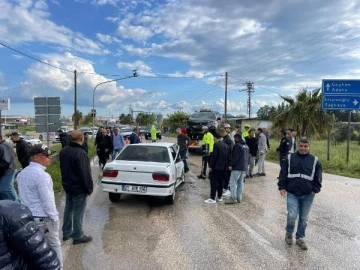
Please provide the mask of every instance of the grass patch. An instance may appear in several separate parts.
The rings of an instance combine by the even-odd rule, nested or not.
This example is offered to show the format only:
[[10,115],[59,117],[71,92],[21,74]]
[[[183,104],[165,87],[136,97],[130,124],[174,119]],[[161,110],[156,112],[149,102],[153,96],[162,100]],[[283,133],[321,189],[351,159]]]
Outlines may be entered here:
[[[360,145],[356,142],[350,142],[349,164],[346,163],[346,151],[347,145],[344,143],[334,146],[330,146],[330,159],[331,160],[327,161],[327,141],[326,140],[322,141],[313,141],[311,145],[311,153],[317,156],[321,162],[323,167],[323,171],[327,173],[345,176],[357,178],[360,178],[360,166],[357,164],[360,159]],[[268,153],[266,157],[267,161],[279,162],[279,154],[276,150],[280,142],[276,140],[270,140],[271,149]]]
[[[62,186],[61,175],[60,166],[60,162],[56,160],[55,160],[47,167],[46,171],[51,175],[53,181],[54,187],[54,191],[57,192],[61,191],[63,189]],[[96,155],[96,150],[94,145],[90,140],[89,142],[89,158],[91,159],[95,157]],[[61,144],[55,144],[51,145],[51,150],[56,150],[58,154],[59,153],[61,149]]]

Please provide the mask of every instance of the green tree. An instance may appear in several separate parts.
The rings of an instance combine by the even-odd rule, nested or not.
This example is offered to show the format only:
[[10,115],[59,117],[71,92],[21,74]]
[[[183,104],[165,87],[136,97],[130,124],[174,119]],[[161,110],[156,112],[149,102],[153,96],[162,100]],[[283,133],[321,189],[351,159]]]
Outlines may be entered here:
[[198,111],[201,112],[210,112],[213,110],[205,108],[202,108]]
[[334,121],[333,115],[321,110],[322,97],[320,89],[317,89],[312,91],[305,89],[301,89],[295,98],[283,96],[279,96],[287,103],[283,106],[284,111],[278,114],[273,120],[273,128],[277,129],[288,128],[294,128],[300,136],[309,136],[320,138],[324,138],[331,131]]
[[[83,116],[82,111],[81,113],[78,109],[76,112],[77,117],[76,118],[76,126],[80,126],[79,125],[83,118]],[[75,112],[72,116],[72,121],[75,122]]]
[[92,113],[88,113],[84,118],[82,122],[83,125],[88,125],[92,124],[92,120],[93,118],[91,114]]
[[152,124],[154,124],[156,121],[156,116],[153,114],[151,114],[139,113],[136,118],[136,123],[140,126],[146,126]]
[[177,111],[173,113],[168,115],[166,119],[164,119],[163,125],[166,126],[170,126],[171,130],[175,131],[177,129],[175,128],[186,126],[188,119],[188,114],[185,113],[180,111]]
[[123,124],[127,125],[129,124],[133,124],[134,122],[132,115],[130,114],[124,115],[126,114],[121,114],[119,117],[120,123]]

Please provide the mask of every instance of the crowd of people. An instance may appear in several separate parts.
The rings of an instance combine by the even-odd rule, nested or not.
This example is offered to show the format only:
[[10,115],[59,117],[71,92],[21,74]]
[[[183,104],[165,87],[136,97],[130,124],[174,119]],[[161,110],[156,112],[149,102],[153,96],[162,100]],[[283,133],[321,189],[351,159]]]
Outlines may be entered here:
[[[207,126],[203,126],[202,151],[202,165],[199,179],[210,179],[210,197],[203,201],[208,204],[215,204],[222,201],[225,195],[225,204],[236,204],[242,201],[246,178],[261,177],[266,176],[265,167],[265,158],[270,148],[268,130],[261,128],[255,129],[246,124],[243,132],[237,128],[232,131],[230,124],[225,124],[223,128],[212,134]],[[315,195],[320,192],[322,185],[322,167],[318,158],[310,153],[310,140],[304,137],[300,138],[297,146],[296,129],[280,130],[280,141],[278,146],[280,171],[277,183],[281,196],[287,197],[287,211],[288,209],[285,242],[292,246],[296,220],[299,219],[296,234],[296,243],[302,250],[308,250],[305,241],[305,233],[311,208]],[[188,145],[183,142],[191,140],[178,128],[178,144],[180,148],[186,171],[188,171],[186,152]],[[257,163],[258,172],[253,175],[253,170]],[[207,178],[207,167],[209,167],[209,173]]]

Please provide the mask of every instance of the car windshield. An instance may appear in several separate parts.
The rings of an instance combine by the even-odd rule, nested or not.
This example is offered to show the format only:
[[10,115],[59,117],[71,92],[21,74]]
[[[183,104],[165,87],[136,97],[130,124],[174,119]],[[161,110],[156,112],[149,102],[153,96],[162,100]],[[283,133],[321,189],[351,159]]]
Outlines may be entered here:
[[199,112],[192,114],[190,117],[190,119],[197,120],[197,119],[206,120],[216,120],[216,116],[214,112]]
[[166,163],[170,163],[170,160],[167,147],[156,146],[136,145],[128,145],[120,154],[115,160],[137,161],[153,162]]

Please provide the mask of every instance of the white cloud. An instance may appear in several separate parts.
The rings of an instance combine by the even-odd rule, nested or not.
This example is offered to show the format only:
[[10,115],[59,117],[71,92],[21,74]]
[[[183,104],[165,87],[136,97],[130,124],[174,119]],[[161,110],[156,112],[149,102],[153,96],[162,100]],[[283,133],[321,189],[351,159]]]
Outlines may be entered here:
[[122,41],[117,38],[109,35],[98,33],[96,35],[99,41],[106,44],[111,44],[115,42],[118,43],[122,43],[120,42]]
[[12,44],[20,44],[26,42],[43,42],[60,46],[70,50],[91,54],[104,54],[104,49],[94,41],[77,32],[74,32],[70,29],[64,26],[58,25],[51,21],[47,5],[44,1],[28,1],[22,1],[18,4],[4,1],[0,1],[0,10],[2,11],[0,15],[0,35],[5,43]]
[[124,62],[118,62],[117,64],[118,68],[123,69],[125,69],[129,71],[136,70],[140,76],[155,76],[155,75],[150,67],[143,62],[139,60],[136,61],[132,63]]

